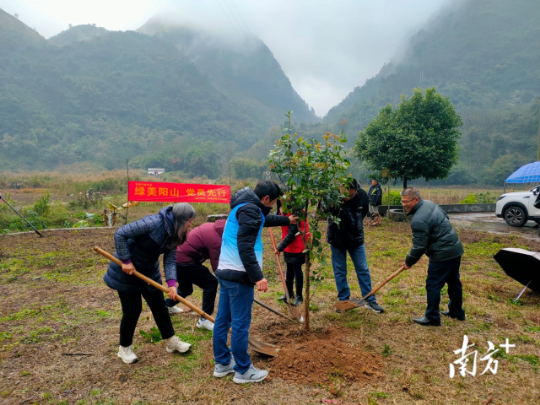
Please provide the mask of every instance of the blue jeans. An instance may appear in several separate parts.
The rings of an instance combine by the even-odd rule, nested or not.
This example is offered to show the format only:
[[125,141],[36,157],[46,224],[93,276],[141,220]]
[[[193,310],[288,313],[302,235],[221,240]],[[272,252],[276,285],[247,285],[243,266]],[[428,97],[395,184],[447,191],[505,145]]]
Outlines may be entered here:
[[426,283],[427,299],[427,307],[425,315],[428,319],[435,321],[440,321],[440,317],[439,308],[441,296],[441,291],[445,284],[448,284],[448,292],[450,299],[448,306],[450,314],[457,316],[464,316],[465,312],[462,306],[463,301],[462,296],[462,285],[460,279],[460,275],[459,271],[461,262],[461,255],[460,257],[445,261],[429,261]]
[[[346,255],[348,251],[353,263],[361,290],[362,296],[366,295],[372,290],[371,283],[371,279],[368,267],[364,244],[356,248],[341,248],[330,245],[331,249],[332,263],[338,295],[338,301],[350,300],[350,290],[347,279],[347,270]],[[370,302],[377,302],[374,294],[366,300]]]
[[[236,363],[234,369],[235,371],[243,374],[251,367],[251,361],[248,352],[248,344],[249,330],[251,322],[251,315],[254,296],[254,287],[239,283],[218,278],[220,287],[218,308],[213,331],[213,347],[215,362],[222,365],[228,365],[231,361],[231,351]],[[232,326],[231,341],[231,350],[227,345],[228,332]]]

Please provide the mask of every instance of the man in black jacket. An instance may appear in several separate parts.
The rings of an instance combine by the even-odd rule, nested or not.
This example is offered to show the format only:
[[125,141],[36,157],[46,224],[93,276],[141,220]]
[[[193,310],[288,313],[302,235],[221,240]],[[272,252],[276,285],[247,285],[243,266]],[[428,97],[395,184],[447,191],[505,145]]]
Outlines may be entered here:
[[427,309],[424,317],[413,319],[416,323],[426,326],[441,326],[439,309],[441,290],[446,282],[450,299],[448,306],[449,311],[441,311],[443,315],[463,321],[466,313],[462,307],[462,287],[459,270],[462,256],[464,252],[462,245],[446,214],[438,205],[431,201],[421,199],[419,191],[414,188],[407,188],[401,192],[401,204],[412,218],[411,226],[413,235],[413,245],[403,264],[406,270],[410,268],[425,254],[430,258],[429,262],[426,282],[427,298]]
[[[259,183],[253,191],[247,187],[237,192],[231,199],[231,210],[224,229],[218,267],[215,273],[220,286],[218,309],[214,327],[213,340],[213,348],[216,365],[214,371],[214,376],[220,378],[234,372],[234,383],[246,383],[262,381],[268,375],[268,371],[256,369],[252,364],[248,352],[248,341],[255,284],[259,291],[266,292],[268,288],[268,283],[262,272],[263,245],[261,236],[263,227],[286,226],[297,221],[295,216],[287,217],[268,214],[282,193],[277,183],[269,181]],[[231,350],[227,344],[228,332],[231,327]]]
[[372,179],[371,183],[371,187],[370,187],[368,192],[369,204],[369,210],[370,214],[377,212],[378,214],[378,208],[382,203],[382,189],[377,179]]
[[[333,205],[325,209],[339,219],[339,225],[330,217],[328,221],[327,240],[331,247],[332,263],[338,295],[338,300],[345,301],[350,299],[350,290],[347,280],[347,252],[349,253],[355,269],[363,297],[371,291],[371,279],[367,263],[364,241],[363,221],[368,211],[369,202],[366,192],[358,186],[358,182],[352,178],[347,186],[348,197],[342,200],[340,206]],[[364,305],[377,313],[384,312],[383,308],[377,304],[375,295],[371,295]]]

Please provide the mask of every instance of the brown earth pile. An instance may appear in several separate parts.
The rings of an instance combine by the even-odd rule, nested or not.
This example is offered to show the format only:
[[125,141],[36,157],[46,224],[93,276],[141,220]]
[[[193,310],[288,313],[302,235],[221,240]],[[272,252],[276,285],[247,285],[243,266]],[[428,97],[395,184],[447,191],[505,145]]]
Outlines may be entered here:
[[325,333],[312,333],[302,338],[302,341],[295,343],[289,343],[286,347],[282,347],[277,358],[272,362],[272,375],[296,383],[330,383],[338,379],[346,380],[350,382],[360,382],[374,378],[382,377],[383,361],[380,355],[366,352],[358,347],[353,347],[346,342],[346,334],[338,330],[330,330]]

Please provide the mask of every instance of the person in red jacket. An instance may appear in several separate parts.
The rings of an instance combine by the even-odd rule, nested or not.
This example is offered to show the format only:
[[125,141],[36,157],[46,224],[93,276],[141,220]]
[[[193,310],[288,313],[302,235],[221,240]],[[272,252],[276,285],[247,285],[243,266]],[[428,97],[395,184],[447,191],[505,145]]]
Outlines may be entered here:
[[[214,223],[206,223],[196,228],[189,233],[184,244],[178,247],[176,254],[176,279],[167,279],[167,283],[170,289],[178,293],[181,297],[185,298],[193,293],[193,283],[203,290],[203,301],[202,308],[204,312],[211,315],[214,311],[218,282],[216,278],[203,263],[208,259],[214,272],[218,267],[222,238],[226,220],[219,220]],[[196,327],[212,330],[214,326],[212,322],[201,317],[197,323]],[[177,302],[167,298],[167,305],[171,314],[183,312],[180,308],[176,307]]]
[[[310,238],[309,227],[305,221],[301,221],[300,225],[294,224],[286,226],[282,226],[282,242],[278,245],[276,253],[284,252],[284,258],[287,266],[286,277],[286,283],[288,292],[290,299],[295,299],[292,305],[297,306],[303,303],[303,277],[302,266],[305,262],[304,232],[308,232],[307,237]],[[289,216],[292,214],[283,214],[281,207],[281,201],[278,199],[277,207],[278,211],[278,215],[284,215]],[[296,285],[296,298],[294,294],[293,286],[294,282]],[[285,293],[279,300],[286,301]]]

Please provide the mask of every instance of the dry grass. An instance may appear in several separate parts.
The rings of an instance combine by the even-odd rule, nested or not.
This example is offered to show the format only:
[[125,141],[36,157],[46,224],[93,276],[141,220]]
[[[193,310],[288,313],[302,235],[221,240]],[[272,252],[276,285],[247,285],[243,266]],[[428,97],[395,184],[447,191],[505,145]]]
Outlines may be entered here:
[[[334,378],[330,384],[293,384],[272,371],[272,361],[253,356],[254,364],[271,370],[271,378],[260,385],[238,386],[229,377],[219,380],[212,377],[211,333],[194,328],[196,318],[187,313],[174,317],[175,331],[183,339],[194,344],[188,355],[171,355],[165,352],[163,343],[149,343],[139,334],[139,330],[149,331],[154,324],[147,308],[140,319],[134,343],[140,362],[125,366],[116,356],[120,310],[118,299],[101,281],[107,262],[89,251],[95,243],[112,252],[112,229],[48,232],[43,240],[32,234],[0,237],[0,403],[75,403],[84,404],[174,403],[218,403],[263,404],[320,403],[325,399],[337,400],[342,404],[408,403],[471,404],[497,403],[534,404],[540,401],[538,358],[540,354],[540,296],[527,291],[517,306],[510,303],[522,287],[506,276],[491,257],[501,247],[523,247],[540,252],[540,243],[516,237],[496,236],[464,229],[459,231],[466,248],[462,269],[467,317],[465,323],[445,318],[441,328],[425,328],[412,323],[412,318],[421,315],[425,308],[425,259],[381,290],[377,300],[387,310],[382,316],[364,309],[338,314],[332,308],[336,293],[329,265],[319,266],[319,270],[328,276],[316,290],[312,326],[318,330],[338,328],[347,332],[347,342],[360,350],[384,356],[383,376],[360,383]],[[381,227],[366,229],[366,247],[374,285],[398,268],[410,245],[408,224],[385,221]],[[481,375],[484,363],[476,376],[448,378],[449,364],[458,358],[453,352],[461,347],[464,333],[485,354],[488,340],[498,345],[508,338],[516,347],[499,359],[497,375]],[[253,336],[272,343],[292,346],[301,336],[297,329],[259,307],[254,307]],[[277,308],[281,289],[272,253],[268,247],[265,253],[265,269],[272,287],[260,299]],[[355,296],[359,295],[358,284],[350,274],[350,284]],[[191,300],[200,305],[201,295],[198,289]],[[63,353],[85,353],[89,355],[70,356]],[[443,296],[442,306],[447,303],[447,296]]]
[[[457,204],[471,194],[488,193],[496,197],[503,194],[503,189],[494,187],[492,188],[484,188],[460,186],[444,187],[435,188],[418,186],[417,187],[420,191],[423,199],[431,200],[439,204]],[[394,186],[390,190],[400,192],[403,188]],[[383,186],[383,194],[388,192],[387,186]]]
[[[34,204],[36,200],[45,194],[50,192],[51,200],[62,203],[68,203],[76,199],[79,194],[84,194],[91,188],[104,198],[104,202],[111,202],[115,204],[121,204],[127,201],[127,182],[126,172],[121,170],[82,173],[42,172],[32,172],[16,173],[4,172],[0,173],[0,193],[17,206],[28,206]],[[203,178],[188,178],[178,173],[167,173],[158,178],[149,175],[143,170],[130,169],[129,180],[142,180],[162,182],[171,182],[205,184],[229,184],[233,193],[246,186],[254,186],[255,181],[248,181],[226,178],[214,180]],[[87,211],[101,214],[103,208],[102,204]],[[149,210],[156,209],[157,204],[145,204]],[[18,184],[20,188],[15,188],[14,184]],[[164,206],[168,204],[158,204]]]
[[[24,204],[33,202],[29,197],[25,198],[24,194],[36,194],[35,199],[42,192],[49,191],[54,199],[67,200],[67,196],[88,190],[93,185],[108,181],[114,181],[124,185],[123,191],[125,192],[125,186],[126,174],[125,170],[116,170],[98,172],[94,171],[76,172],[28,172],[18,173],[4,172],[0,173],[0,190],[11,194],[16,201],[20,195]],[[432,188],[428,185],[420,185],[419,188],[422,192],[423,198],[432,200],[440,204],[451,204],[458,203],[472,193],[482,193],[489,192],[495,195],[503,194],[503,189],[499,187],[485,188],[458,186]],[[200,183],[208,183],[213,180],[199,178],[189,179],[177,173],[167,173],[159,178],[148,176],[145,170],[137,169],[130,169],[130,180],[138,180],[142,179],[169,182]],[[213,181],[218,184],[231,184],[231,189],[235,191],[247,185],[255,185],[255,180],[248,181],[226,178]],[[515,191],[528,190],[530,185],[517,185],[515,190],[507,189],[506,191]],[[13,183],[19,183],[25,190],[13,190]],[[398,184],[391,187],[395,191],[400,191],[402,187]],[[385,193],[388,187],[383,186]],[[120,193],[117,188],[114,193]],[[368,188],[367,184],[363,186]]]

